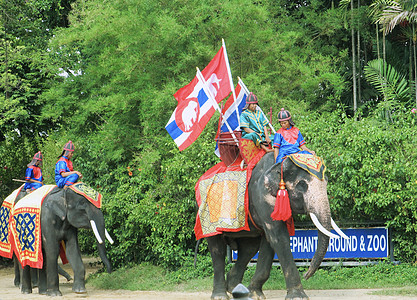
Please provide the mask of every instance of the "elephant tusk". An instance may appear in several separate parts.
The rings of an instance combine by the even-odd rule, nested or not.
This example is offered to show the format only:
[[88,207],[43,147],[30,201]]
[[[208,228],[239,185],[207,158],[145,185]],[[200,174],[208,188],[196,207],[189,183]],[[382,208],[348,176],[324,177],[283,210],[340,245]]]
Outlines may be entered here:
[[316,214],[310,213],[310,216],[313,222],[318,229],[319,230],[324,234],[330,237],[336,238],[340,238],[340,236],[334,234],[329,231],[323,227],[323,226],[315,215]]
[[105,235],[107,239],[110,243],[111,244],[115,243],[114,242],[113,240],[106,229],[105,230]]
[[349,237],[345,234],[343,232],[337,225],[333,219],[331,217],[331,222],[332,226],[337,233],[342,237],[345,239],[349,239]]
[[101,244],[103,243],[103,242],[102,238],[100,236],[96,225],[94,221],[95,220],[90,220],[90,223],[93,231],[96,238],[100,245]]

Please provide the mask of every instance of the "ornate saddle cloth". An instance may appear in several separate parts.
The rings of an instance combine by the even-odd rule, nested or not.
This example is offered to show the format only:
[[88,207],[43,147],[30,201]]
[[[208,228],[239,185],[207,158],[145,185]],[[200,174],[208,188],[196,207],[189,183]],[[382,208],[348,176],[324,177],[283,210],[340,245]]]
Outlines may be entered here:
[[195,186],[196,198],[199,208],[194,229],[197,240],[206,237],[212,236],[226,232],[231,232],[250,229],[247,221],[248,215],[248,195],[246,187],[251,177],[252,171],[257,162],[262,158],[265,152],[261,151],[257,156],[253,158],[246,168],[240,169],[240,159],[230,166],[226,166],[225,162],[220,162],[206,172],[198,181]]
[[309,173],[321,180],[324,180],[325,176],[326,167],[323,161],[320,157],[314,155],[306,154],[299,154],[295,153],[288,156],[294,163],[296,165],[301,168],[305,170]]
[[12,258],[13,254],[12,243],[12,237],[10,225],[10,220],[13,210],[14,203],[16,198],[20,192],[24,185],[22,185],[17,189],[12,192],[4,201],[0,209],[0,256],[8,258]]
[[15,253],[22,265],[22,267],[28,265],[34,268],[42,268],[43,260],[41,242],[41,234],[40,215],[42,203],[46,195],[57,185],[45,185],[21,199],[15,206],[12,214],[11,225],[11,230],[13,237],[13,245]]
[[98,208],[101,208],[102,195],[84,183],[82,182],[78,182],[73,185],[69,186],[73,191],[83,196]]

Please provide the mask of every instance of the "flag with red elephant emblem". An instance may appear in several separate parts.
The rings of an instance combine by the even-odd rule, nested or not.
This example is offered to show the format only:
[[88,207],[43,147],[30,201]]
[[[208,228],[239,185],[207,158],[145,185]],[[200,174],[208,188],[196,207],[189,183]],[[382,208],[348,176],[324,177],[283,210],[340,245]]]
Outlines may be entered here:
[[229,70],[227,55],[223,45],[216,55],[201,73],[206,81],[205,83],[198,79],[197,74],[191,82],[177,91],[174,95],[178,102],[177,106],[172,115],[165,128],[181,151],[185,149],[193,143],[199,136],[217,108],[217,103],[223,100],[231,91],[231,78]]

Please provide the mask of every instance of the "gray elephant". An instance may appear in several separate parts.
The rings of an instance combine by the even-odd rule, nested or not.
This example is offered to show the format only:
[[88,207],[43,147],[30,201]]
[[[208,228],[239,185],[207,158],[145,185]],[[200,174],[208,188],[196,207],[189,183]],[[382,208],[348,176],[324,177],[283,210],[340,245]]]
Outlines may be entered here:
[[[39,271],[39,293],[51,296],[60,296],[62,295],[59,289],[58,270],[58,259],[60,242],[64,240],[66,247],[66,256],[71,265],[74,272],[74,276],[73,291],[77,293],[85,293],[85,268],[82,260],[78,242],[78,228],[92,229],[96,237],[98,250],[100,256],[109,274],[112,270],[111,264],[106,254],[105,244],[103,238],[107,237],[111,243],[113,242],[110,237],[105,228],[104,219],[102,211],[83,196],[68,188],[65,194],[65,199],[63,189],[55,188],[45,198],[42,204],[40,220],[42,242],[43,266]],[[30,267],[26,266],[23,270],[21,282],[21,289],[22,293],[32,293]]]
[[[253,299],[266,299],[261,288],[269,277],[274,255],[277,252],[286,282],[287,292],[286,299],[308,299],[303,288],[298,270],[294,262],[290,247],[290,238],[285,221],[275,221],[270,217],[274,209],[275,202],[281,176],[281,164],[274,164],[274,158],[273,153],[267,153],[254,168],[248,185],[249,201],[249,210],[253,220],[250,224],[250,231],[245,231],[226,233],[206,238],[212,259],[214,272],[213,289],[211,299],[222,300],[229,299],[226,291],[231,292],[242,280],[247,264],[259,249],[259,254],[255,273],[248,288]],[[308,214],[319,229],[317,249],[308,270],[304,276],[307,279],[313,275],[320,265],[327,251],[330,236],[341,238],[330,232],[332,225],[338,233],[347,238],[332,220],[327,193],[327,180],[320,180],[294,164],[289,158],[283,161],[283,175],[290,200],[290,204],[293,215],[300,214]],[[225,280],[225,257],[227,244],[238,251],[238,259],[227,275],[227,280]]]
[[[21,270],[21,266],[16,256],[14,254],[13,256],[14,267],[15,273],[14,284],[16,287],[20,287],[20,283],[21,281],[20,277],[22,274]],[[32,287],[38,287],[38,269],[33,268],[29,271],[31,272],[31,277]],[[58,267],[58,273],[63,276],[68,280],[66,281],[71,281],[72,279],[71,275],[69,274],[63,269],[59,266]],[[21,189],[21,190],[18,194],[14,202],[15,204],[19,202],[19,200],[23,198],[28,194],[25,190]]]

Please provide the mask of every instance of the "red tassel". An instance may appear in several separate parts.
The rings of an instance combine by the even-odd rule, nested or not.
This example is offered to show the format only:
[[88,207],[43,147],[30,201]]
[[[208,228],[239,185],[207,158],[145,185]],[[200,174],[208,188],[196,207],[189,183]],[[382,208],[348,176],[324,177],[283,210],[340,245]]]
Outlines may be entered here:
[[285,189],[280,189],[277,194],[275,206],[274,210],[271,215],[272,220],[278,220],[285,221],[289,219],[292,215],[291,210],[290,203],[287,190]]
[[279,186],[281,188],[278,190],[274,210],[271,214],[271,218],[276,221],[276,220],[281,221],[285,221],[290,236],[293,236],[295,233],[294,222],[292,216],[292,214],[288,192],[285,187],[285,183],[282,179]]

